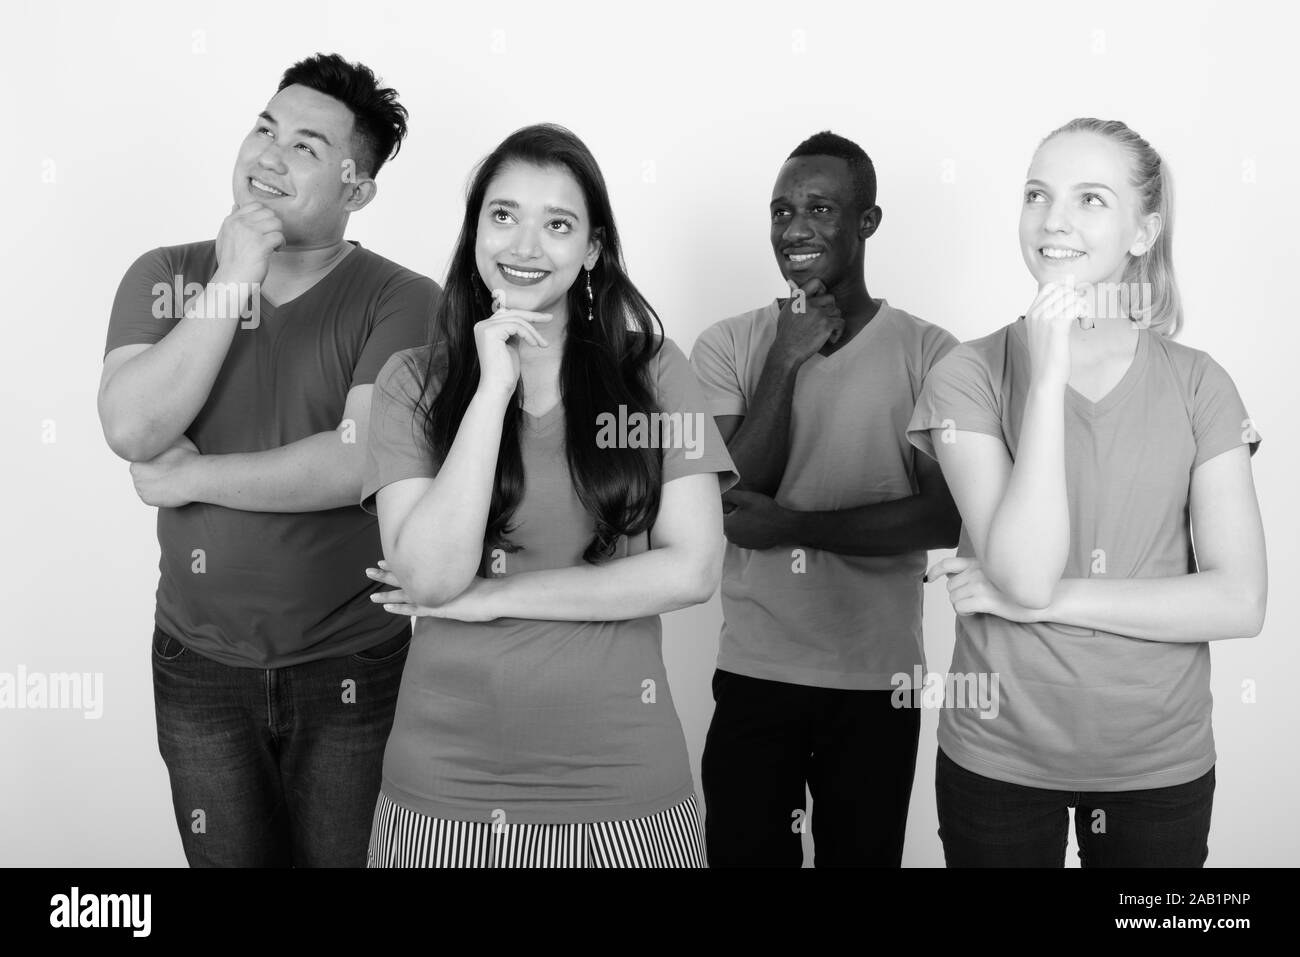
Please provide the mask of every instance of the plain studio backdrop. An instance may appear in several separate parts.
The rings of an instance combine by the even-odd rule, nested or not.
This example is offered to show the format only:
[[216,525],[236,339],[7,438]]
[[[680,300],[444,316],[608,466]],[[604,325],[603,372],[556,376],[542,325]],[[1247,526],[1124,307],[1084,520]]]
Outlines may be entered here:
[[[11,865],[184,865],[154,723],[149,651],[158,563],[154,510],[138,501],[125,463],[105,446],[95,406],[110,304],[124,269],[148,248],[212,238],[231,204],[231,171],[238,146],[290,63],[319,51],[366,62],[399,92],[411,115],[409,141],[380,175],[377,200],[351,220],[348,237],[442,282],[461,217],[469,169],[514,128],[545,120],[568,125],[592,148],[609,183],[631,273],[684,351],[709,324],[768,302],[784,288],[768,242],[767,200],[781,161],[806,136],[827,128],[860,142],[877,167],[883,224],[867,248],[869,291],[969,341],[1024,314],[1036,290],[1017,249],[1022,179],[1039,139],[1075,115],[1124,119],[1167,159],[1177,181],[1175,260],[1188,318],[1181,342],[1207,351],[1230,372],[1265,440],[1253,468],[1268,535],[1272,597],[1262,635],[1212,646],[1217,777],[1209,866],[1297,864],[1300,713],[1288,681],[1300,672],[1297,648],[1295,450],[1285,424],[1295,396],[1296,315],[1284,286],[1297,270],[1294,163],[1300,149],[1290,98],[1297,87],[1290,6],[1252,3],[980,3],[837,4],[197,3],[129,3],[6,4],[0,51],[6,149],[0,150],[6,205],[2,263],[11,339],[3,360],[6,532],[2,571],[8,617],[0,633],[0,671],[102,673],[102,718],[67,710],[0,710],[0,862]],[[721,617],[717,596],[705,605],[664,616],[665,658],[696,774],[712,707],[710,689]],[[942,865],[934,798],[937,711],[924,714],[904,865]],[[925,634],[928,669],[943,672],[951,662],[955,618],[942,583],[926,586]]]

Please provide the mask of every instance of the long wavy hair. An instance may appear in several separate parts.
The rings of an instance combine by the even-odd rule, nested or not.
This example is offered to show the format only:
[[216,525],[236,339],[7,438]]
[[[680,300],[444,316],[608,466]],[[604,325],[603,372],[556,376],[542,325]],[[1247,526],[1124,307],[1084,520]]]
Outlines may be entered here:
[[[551,123],[525,127],[512,133],[475,168],[467,192],[464,219],[435,316],[429,360],[417,413],[424,412],[424,435],[441,460],[448,453],[481,377],[473,325],[493,314],[492,295],[478,273],[475,253],[479,220],[489,184],[506,165],[517,162],[568,170],[580,187],[587,206],[593,237],[601,241],[599,259],[590,274],[591,301],[582,272],[567,292],[568,323],[560,372],[560,392],[565,418],[565,455],[575,493],[595,522],[595,534],[583,553],[584,560],[593,564],[612,557],[620,536],[634,536],[651,528],[660,504],[661,461],[658,448],[597,447],[597,416],[605,412],[618,416],[619,406],[646,415],[658,409],[648,366],[662,345],[663,328],[658,316],[627,276],[605,180],[591,152],[573,132]],[[480,568],[482,574],[492,550],[519,551],[509,537],[516,527],[511,522],[525,491],[525,479],[519,433],[522,420],[522,375],[505,414]]]
[[1125,148],[1132,161],[1130,183],[1139,193],[1141,214],[1159,213],[1162,225],[1155,243],[1139,257],[1129,254],[1123,277],[1125,284],[1149,283],[1151,290],[1151,312],[1147,324],[1152,331],[1169,338],[1177,337],[1183,325],[1183,311],[1173,266],[1174,191],[1171,173],[1158,152],[1141,136],[1121,121],[1084,117],[1073,119],[1046,136],[1040,146],[1059,134],[1077,132],[1092,132],[1108,138]]

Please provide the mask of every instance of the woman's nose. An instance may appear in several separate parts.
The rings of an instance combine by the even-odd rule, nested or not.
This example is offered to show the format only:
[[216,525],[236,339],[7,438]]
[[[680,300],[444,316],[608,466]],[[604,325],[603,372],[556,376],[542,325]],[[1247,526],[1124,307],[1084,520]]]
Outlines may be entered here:
[[515,233],[515,241],[513,245],[513,252],[521,258],[535,258],[541,254],[540,243],[540,233],[537,227],[524,224]]
[[1072,223],[1064,204],[1053,203],[1048,208],[1043,224],[1045,230],[1051,232],[1069,232],[1072,228]]

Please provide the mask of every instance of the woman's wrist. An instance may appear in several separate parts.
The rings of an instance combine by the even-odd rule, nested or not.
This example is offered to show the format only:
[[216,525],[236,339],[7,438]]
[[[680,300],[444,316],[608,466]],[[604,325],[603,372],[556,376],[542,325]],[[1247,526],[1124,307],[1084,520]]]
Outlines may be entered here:
[[508,389],[503,386],[480,381],[470,405],[476,404],[503,416],[506,409],[514,394],[514,387]]
[[1028,393],[1029,401],[1040,401],[1057,399],[1063,397],[1068,380],[1068,376],[1060,376],[1054,374],[1036,373],[1031,375]]

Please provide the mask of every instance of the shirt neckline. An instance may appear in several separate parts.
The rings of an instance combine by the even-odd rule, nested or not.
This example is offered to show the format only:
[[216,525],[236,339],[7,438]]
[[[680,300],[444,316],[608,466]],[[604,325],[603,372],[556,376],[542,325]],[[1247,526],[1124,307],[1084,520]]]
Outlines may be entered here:
[[[879,326],[889,313],[893,311],[886,298],[881,298],[876,313],[870,321],[844,346],[829,355],[822,355],[820,351],[813,354],[805,363],[805,367],[815,364],[823,367],[840,359],[840,357],[859,348],[861,342],[873,334],[873,329]],[[781,301],[778,297],[770,306],[773,321],[778,320],[781,309]]]
[[311,286],[293,298],[277,305],[273,304],[259,292],[260,307],[264,315],[272,315],[297,306],[319,289],[326,286],[333,278],[348,266],[350,261],[356,259],[365,251],[360,242],[353,240],[347,240],[355,248],[349,253],[327,273]]
[[563,401],[558,401],[548,410],[539,416],[529,412],[521,407],[520,411],[522,414],[524,423],[530,431],[537,432],[545,431],[551,427],[557,419],[562,419],[563,413]]
[[[1065,393],[1068,402],[1081,413],[1093,416],[1105,414],[1123,401],[1141,377],[1148,356],[1150,329],[1139,328],[1134,354],[1123,376],[1100,400],[1094,402],[1067,383]],[[1018,340],[1024,350],[1028,353],[1027,335],[1024,317],[1020,317],[1014,324]]]

